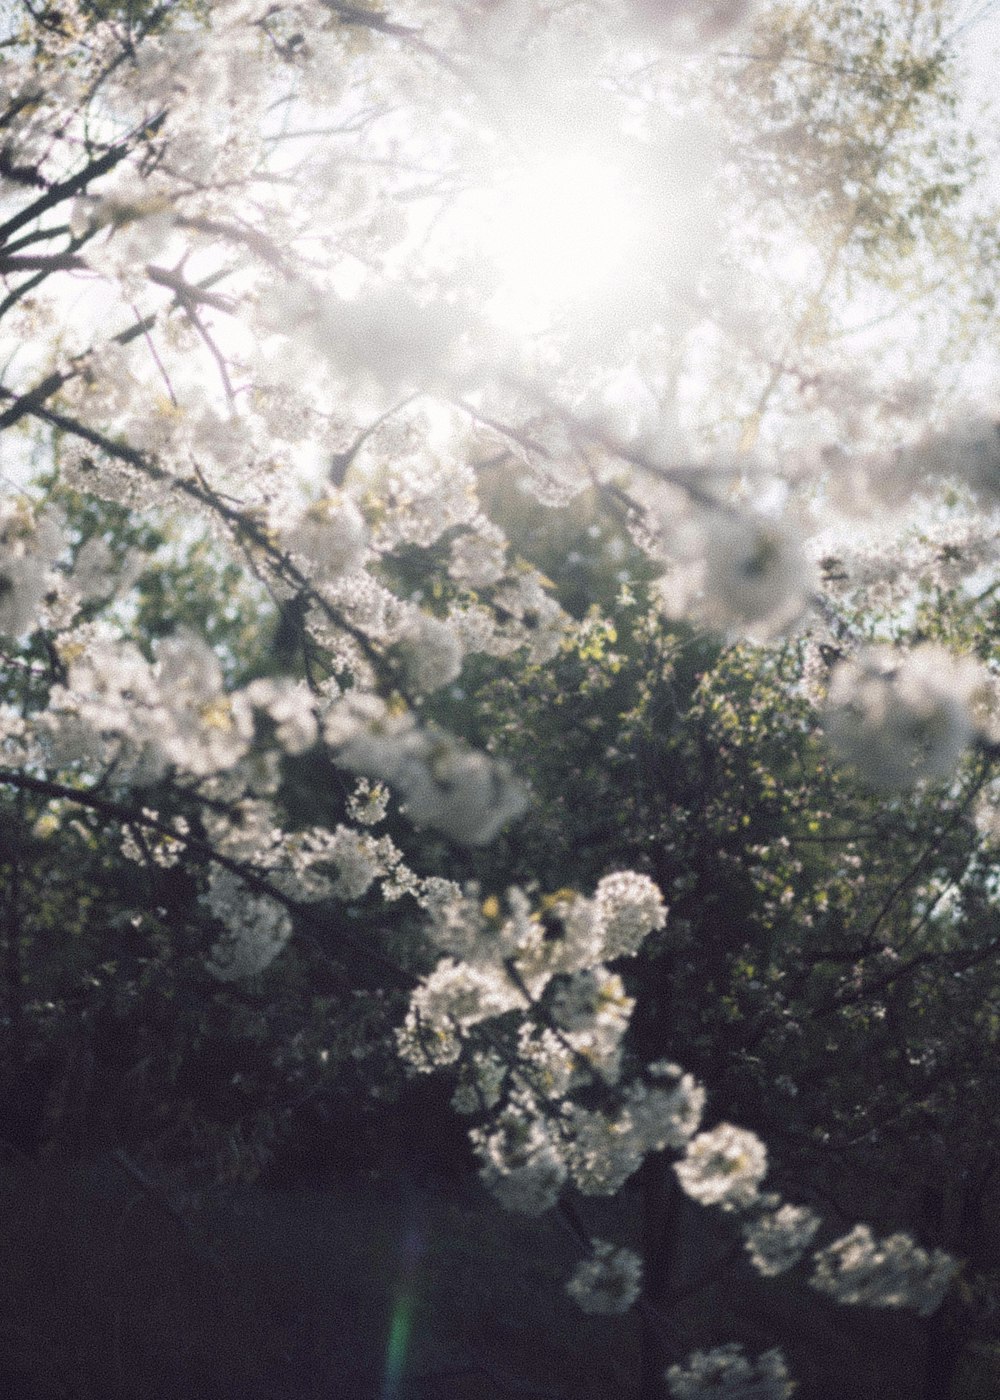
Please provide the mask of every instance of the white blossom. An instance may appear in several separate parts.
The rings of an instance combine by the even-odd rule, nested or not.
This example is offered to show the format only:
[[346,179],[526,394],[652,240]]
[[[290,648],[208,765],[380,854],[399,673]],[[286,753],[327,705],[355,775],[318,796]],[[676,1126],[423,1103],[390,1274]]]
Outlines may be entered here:
[[785,1204],[774,1210],[765,1210],[743,1221],[742,1231],[746,1247],[754,1268],[764,1276],[775,1276],[793,1267],[799,1260],[811,1242],[820,1224],[820,1218],[806,1207]]
[[338,872],[338,879],[333,891],[338,897],[347,901],[360,899],[368,890],[376,878],[385,871],[380,843],[369,834],[338,825],[333,834],[333,839],[330,843],[330,854]]
[[67,664],[66,684],[56,684],[50,694],[49,709],[36,720],[39,737],[55,766],[66,766],[86,761],[95,762],[112,771],[118,784],[144,786],[160,779],[168,766],[174,727],[162,702],[161,691],[153,669],[134,645],[118,643],[105,632],[95,627],[78,630],[64,641],[63,660]]
[[683,1366],[673,1365],[667,1371],[665,1377],[673,1400],[789,1400],[794,1389],[781,1353],[773,1348],[754,1359],[746,1357],[741,1346],[735,1343],[728,1343],[707,1351],[695,1351]]
[[434,1029],[468,1028],[479,1022],[525,1004],[523,994],[504,975],[501,969],[473,965],[446,958],[440,960],[433,972],[423,979],[412,995],[407,1024]]
[[408,752],[387,779],[398,788],[404,809],[415,825],[432,827],[460,843],[475,846],[488,844],[513,820],[523,814],[528,804],[527,793],[506,764],[463,746],[448,735],[426,735],[422,752]]
[[482,1164],[480,1175],[487,1188],[509,1210],[533,1216],[541,1214],[556,1203],[568,1172],[561,1154],[545,1122],[529,1099],[516,1095],[498,1117],[492,1129],[472,1129],[470,1138]]
[[460,1067],[459,1080],[450,1102],[457,1113],[474,1114],[494,1108],[499,1101],[508,1072],[507,1064],[501,1056],[491,1051],[473,1051],[466,1062]]
[[0,637],[18,637],[29,631],[36,622],[49,581],[52,568],[63,547],[61,532],[51,515],[36,519],[26,500],[15,498],[0,502]]
[[224,924],[225,932],[212,948],[206,965],[209,972],[220,981],[233,981],[258,974],[267,968],[288,941],[292,931],[291,918],[284,906],[266,894],[253,894],[238,876],[229,870],[213,867],[209,880],[209,890],[202,897],[212,914]]
[[331,492],[312,503],[300,516],[279,525],[285,546],[305,561],[315,578],[332,578],[359,568],[364,560],[367,541],[367,529],[360,511],[352,499],[341,492]]
[[[648,1151],[660,1151],[666,1148],[682,1150],[699,1126],[706,1099],[705,1089],[695,1081],[694,1077],[672,1062],[658,1061],[647,1066],[647,1072],[655,1082],[651,1086],[638,1079],[630,1085],[626,1095],[626,1102],[630,1116]],[[661,1087],[660,1080],[667,1082],[668,1087]]]
[[237,695],[237,703],[265,714],[274,726],[274,736],[283,751],[291,755],[301,755],[314,745],[318,736],[318,724],[315,712],[315,702],[305,685],[286,678],[262,678],[254,681]]
[[161,703],[170,720],[170,729],[163,737],[164,746],[171,759],[179,768],[198,775],[205,775],[231,767],[247,753],[253,738],[253,718],[247,707],[232,703],[234,699],[224,692],[221,666],[208,644],[194,633],[184,630],[162,641],[158,648],[155,675]]
[[348,800],[348,813],[353,821],[362,826],[375,826],[384,820],[388,808],[389,793],[386,787],[378,783],[372,784],[366,777],[357,780],[354,790]]
[[601,965],[571,975],[557,988],[552,1000],[551,1015],[556,1024],[564,1030],[566,1041],[605,1081],[613,1083],[618,1079],[621,1056],[621,1039],[627,1029],[635,999],[627,997],[620,977]]
[[483,520],[476,529],[461,533],[454,539],[450,547],[450,560],[448,571],[451,577],[473,589],[481,589],[497,582],[503,577],[506,569],[506,542],[500,530],[489,521]]
[[723,625],[740,624],[767,635],[788,625],[800,614],[812,584],[811,569],[800,543],[782,523],[747,514],[739,517],[718,513],[706,522],[704,547],[705,608],[710,619]]
[[713,1129],[699,1134],[688,1143],[686,1156],[673,1167],[684,1191],[702,1205],[716,1205],[725,1210],[744,1208],[753,1201],[767,1169],[767,1156],[764,1144],[751,1132],[728,1123],[721,1123]]
[[527,1018],[518,1029],[517,1054],[518,1076],[527,1080],[541,1101],[553,1102],[564,1098],[579,1077],[576,1056],[566,1036],[558,1034],[548,1027],[541,1027]]
[[925,644],[904,655],[887,648],[870,649],[838,665],[832,677],[823,721],[832,746],[872,786],[889,790],[908,788],[921,779],[940,779],[950,776],[974,732],[969,702],[981,678],[976,667],[958,660],[936,644]]
[[446,622],[421,611],[413,620],[396,648],[402,662],[406,686],[417,696],[429,695],[454,681],[461,672],[463,657],[461,644],[454,628]]
[[571,892],[560,892],[550,903],[550,914],[561,923],[561,933],[548,937],[539,921],[523,921],[520,927],[521,936],[511,950],[516,953],[517,971],[535,997],[539,996],[551,978],[561,973],[570,974],[588,969],[602,960],[604,945],[604,930],[597,902]]
[[595,891],[594,900],[603,933],[603,957],[608,960],[636,953],[649,933],[663,928],[666,922],[667,910],[659,890],[649,877],[629,871],[622,871],[602,878]]
[[434,828],[461,844],[486,845],[511,821],[525,812],[528,795],[506,764],[470,749],[442,731],[419,728],[411,714],[394,714],[376,697],[350,695],[330,710],[325,721],[325,736],[339,764],[367,777],[383,780],[396,790],[405,812],[416,825]]
[[613,1114],[607,1114],[598,1109],[591,1110],[571,1101],[564,1108],[563,1115],[569,1140],[566,1149],[566,1160],[575,1185],[585,1195],[614,1195],[642,1163],[649,1147],[642,1120],[637,1121],[627,1105]]
[[[185,818],[177,817],[171,824],[176,836],[150,826],[141,825],[141,844],[134,825],[126,828],[120,848],[125,858],[141,863],[148,858],[161,868],[172,868],[180,862],[186,850],[185,838],[189,832],[189,824]],[[154,809],[144,808],[142,814],[151,823],[158,823],[159,815]]]
[[642,1277],[642,1264],[638,1254],[624,1247],[617,1247],[602,1239],[591,1239],[592,1256],[580,1263],[565,1289],[581,1309],[587,1313],[618,1315],[628,1311],[640,1293]]
[[920,1247],[905,1233],[897,1233],[877,1242],[868,1226],[859,1223],[845,1236],[831,1244],[815,1256],[815,1269],[810,1281],[812,1286],[843,1304],[915,1309],[921,1316],[928,1316],[938,1308],[957,1269],[957,1262],[939,1248],[929,1252]]

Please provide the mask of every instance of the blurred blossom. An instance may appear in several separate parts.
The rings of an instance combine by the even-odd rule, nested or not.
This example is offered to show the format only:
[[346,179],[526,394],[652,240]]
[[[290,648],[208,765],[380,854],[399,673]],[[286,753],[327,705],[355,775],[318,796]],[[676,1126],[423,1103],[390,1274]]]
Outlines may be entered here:
[[556,1203],[567,1174],[558,1146],[544,1120],[536,1113],[530,1099],[516,1097],[499,1116],[493,1130],[473,1130],[470,1135],[474,1147],[483,1164],[480,1173],[483,1183],[507,1209],[532,1216],[541,1214]]
[[765,1146],[754,1133],[722,1122],[716,1128],[698,1135],[688,1144],[686,1156],[673,1167],[686,1194],[703,1205],[716,1205],[725,1210],[744,1207],[751,1203],[758,1192],[759,1183],[767,1172],[767,1155]]
[[741,1346],[733,1342],[707,1351],[697,1351],[688,1358],[684,1366],[676,1365],[670,1367],[665,1376],[673,1400],[700,1400],[709,1396],[716,1400],[789,1400],[795,1387],[790,1378],[781,1353],[776,1350],[767,1351],[754,1360],[746,1357]]
[[300,515],[280,526],[284,546],[308,563],[310,571],[319,578],[332,578],[360,567],[364,559],[367,535],[364,519],[354,502],[342,492],[332,492],[312,504]]
[[718,514],[705,524],[705,600],[708,613],[722,624],[747,624],[766,633],[776,632],[799,616],[813,582],[811,567],[796,536],[782,523],[748,514],[740,517]]
[[765,1277],[771,1277],[786,1271],[796,1264],[810,1244],[820,1224],[820,1218],[807,1207],[785,1204],[776,1209],[766,1209],[743,1222],[742,1231],[746,1247],[754,1268]]
[[583,1311],[596,1314],[622,1314],[629,1310],[639,1295],[642,1275],[642,1263],[638,1255],[625,1247],[617,1247],[602,1239],[592,1239],[592,1256],[579,1265],[566,1287],[568,1293]]
[[253,894],[239,877],[228,870],[214,867],[209,878],[209,889],[202,899],[212,913],[224,926],[224,933],[211,950],[206,969],[219,981],[232,981],[259,974],[269,966],[291,936],[292,924],[287,909],[266,894]]
[[928,1316],[938,1308],[958,1267],[956,1261],[939,1248],[927,1253],[906,1234],[898,1233],[878,1242],[866,1225],[859,1224],[816,1256],[815,1270],[810,1282],[814,1288],[829,1295],[840,1303],[881,1307],[912,1308],[922,1316]]
[[395,789],[409,818],[417,825],[434,828],[463,845],[482,845],[492,841],[507,824],[522,814],[527,806],[527,793],[505,764],[469,748],[441,731],[419,727],[412,715],[395,713],[376,697],[350,695],[333,707],[326,717],[325,736],[337,763],[362,776],[384,781]]
[[51,571],[63,547],[62,533],[50,514],[36,518],[27,501],[19,497],[0,502],[0,636],[16,638],[29,631],[35,624],[49,583]]
[[944,779],[950,776],[974,732],[970,704],[984,677],[974,662],[954,657],[941,646],[925,644],[904,655],[890,648],[874,648],[838,665],[832,676],[824,716],[824,725],[832,746],[841,758],[855,766],[865,783],[886,790],[904,790],[922,779]]
[[724,39],[748,19],[754,8],[754,0],[630,0],[630,8],[639,26],[650,35],[669,45],[682,49],[698,50]]
[[418,610],[395,648],[403,667],[406,686],[415,696],[429,695],[454,681],[461,673],[463,657],[461,643],[455,629],[442,620]]

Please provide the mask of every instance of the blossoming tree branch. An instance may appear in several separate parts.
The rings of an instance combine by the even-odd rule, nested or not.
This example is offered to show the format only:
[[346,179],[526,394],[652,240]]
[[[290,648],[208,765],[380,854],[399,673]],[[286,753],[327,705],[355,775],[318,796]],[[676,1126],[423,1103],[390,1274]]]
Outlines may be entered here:
[[[214,1149],[209,1128],[179,1148],[168,1102],[172,1060],[142,1039],[178,986],[247,1037],[246,995],[272,1059],[253,1125],[240,1119],[235,1174],[258,1171],[291,1108],[341,1076],[377,1100],[381,1076],[440,1076],[468,1129],[484,1186],[511,1212],[561,1215],[580,1247],[568,1294],[589,1313],[641,1313],[643,1397],[788,1397],[795,1383],[781,1349],[692,1334],[670,1261],[677,1200],[717,1210],[743,1262],[765,1279],[788,1274],[840,1303],[935,1315],[949,1290],[977,1288],[962,1242],[911,1210],[912,1229],[878,1231],[838,1203],[830,1182],[864,1151],[875,1178],[896,1169],[906,1133],[926,1133],[956,1191],[1000,1165],[989,1094],[960,1104],[954,1081],[997,1036],[997,889],[988,854],[999,838],[996,585],[1000,439],[988,388],[997,237],[957,102],[949,6],[666,0],[318,0],[96,5],[0,9],[0,783],[4,784],[4,1083],[77,1041],[135,1101],[113,1133],[162,1165]],[[641,1182],[644,1240],[605,1239],[588,1227],[588,1197],[617,1196]],[[35,898],[40,868],[55,871],[49,903]]]

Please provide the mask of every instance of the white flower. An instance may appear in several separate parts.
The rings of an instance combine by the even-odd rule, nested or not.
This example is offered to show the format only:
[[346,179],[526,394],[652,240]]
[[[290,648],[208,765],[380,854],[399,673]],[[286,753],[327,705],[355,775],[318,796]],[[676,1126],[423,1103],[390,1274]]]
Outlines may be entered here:
[[354,792],[349,797],[347,807],[349,816],[360,826],[376,826],[385,818],[388,807],[389,799],[388,789],[377,783],[373,785],[368,779],[362,778],[357,780]]
[[180,768],[202,777],[231,767],[247,753],[253,738],[253,711],[224,693],[221,666],[208,644],[193,632],[182,630],[160,643],[157,652],[156,678],[162,703],[172,722],[172,731],[163,740],[173,761]]
[[577,1075],[575,1056],[565,1037],[558,1035],[548,1028],[539,1028],[536,1023],[526,1020],[518,1030],[517,1061],[518,1073],[529,1081],[533,1090],[549,1101],[565,1097]]
[[515,1097],[498,1117],[495,1129],[473,1129],[469,1136],[483,1165],[479,1173],[487,1188],[507,1209],[529,1215],[539,1215],[556,1203],[567,1174],[566,1165],[545,1123],[530,1100],[524,1097]]
[[952,773],[973,732],[970,701],[981,678],[974,663],[958,660],[942,647],[927,643],[904,655],[885,647],[865,651],[837,667],[831,680],[823,722],[832,745],[843,759],[853,764],[869,785],[888,790],[909,788],[920,779],[946,778]]
[[539,996],[552,976],[562,973],[570,974],[590,968],[602,959],[604,943],[604,931],[596,902],[571,892],[562,897],[562,893],[551,906],[551,912],[562,924],[561,936],[546,936],[540,921],[522,924],[521,931],[523,936],[517,946],[517,969],[535,997]]
[[589,1067],[609,1083],[617,1081],[620,1069],[622,1038],[627,1028],[635,1000],[626,996],[621,978],[601,966],[574,974],[558,988],[553,998],[551,1009],[553,1020],[564,1029],[567,1042]]
[[502,578],[506,569],[506,542],[501,531],[485,519],[477,529],[464,532],[454,539],[450,548],[449,576],[473,589],[485,588]]
[[333,751],[337,764],[370,778],[390,781],[408,746],[419,742],[415,733],[415,720],[409,713],[392,713],[384,701],[376,696],[352,690],[331,707],[324,719],[324,739]]
[[331,492],[308,507],[305,512],[282,528],[283,539],[287,547],[307,562],[318,578],[331,579],[359,568],[364,558],[367,541],[367,529],[359,509],[349,497],[339,492]]
[[551,1011],[554,1021],[565,1030],[572,1031],[590,1028],[594,1022],[606,1017],[626,1025],[634,1001],[626,996],[622,979],[601,965],[575,974],[562,983],[553,997]]
[[589,1313],[614,1315],[626,1313],[638,1297],[641,1288],[642,1268],[641,1260],[633,1251],[623,1247],[617,1247],[602,1239],[591,1239],[592,1257],[580,1263],[565,1289],[582,1310]]
[[548,1142],[533,1153],[530,1159],[521,1166],[502,1171],[493,1163],[487,1163],[481,1170],[480,1175],[486,1187],[505,1209],[530,1216],[539,1216],[556,1204],[567,1174],[566,1167],[554,1146]]
[[741,624],[765,635],[781,629],[799,616],[812,583],[811,568],[799,542],[782,523],[748,515],[737,517],[719,514],[710,518],[705,527],[704,557],[705,577],[705,608],[710,619],[722,625]]
[[685,1366],[675,1365],[669,1368],[665,1375],[673,1400],[703,1400],[706,1396],[716,1400],[788,1400],[794,1389],[781,1353],[773,1348],[753,1360],[747,1358],[738,1344],[729,1343],[707,1351],[695,1352],[688,1358]]
[[397,648],[403,667],[406,685],[415,695],[426,696],[455,680],[461,672],[463,657],[462,647],[455,630],[444,621],[419,611]]
[[507,824],[522,814],[527,808],[527,793],[505,764],[464,746],[446,734],[428,738],[424,753],[410,754],[388,778],[399,790],[406,813],[416,825],[432,827],[459,843],[474,846],[484,845],[492,841]]
[[338,898],[347,901],[358,900],[366,893],[375,879],[386,870],[379,842],[367,833],[338,825],[335,830],[328,850],[338,870],[338,879],[333,891]]
[[654,1079],[671,1081],[670,1088],[661,1088],[658,1083],[648,1087],[641,1079],[631,1085],[626,1097],[629,1112],[649,1151],[660,1151],[667,1147],[677,1150],[684,1148],[699,1126],[706,1098],[706,1090],[678,1065],[663,1060],[649,1064],[647,1071]]
[[430,1073],[439,1068],[454,1064],[460,1057],[462,1050],[462,1041],[456,1027],[450,1024],[428,1025],[411,1009],[403,1025],[395,1033],[398,1054],[407,1064],[411,1070],[420,1073]]
[[87,264],[95,271],[108,277],[121,277],[127,288],[136,291],[144,286],[146,265],[155,260],[169,238],[174,220],[174,211],[170,197],[134,177],[126,176],[112,189],[92,199],[78,201],[74,209],[74,223],[80,232],[89,225],[92,231],[108,228],[108,235],[90,239],[86,252]]
[[744,1207],[751,1203],[767,1170],[766,1147],[754,1133],[722,1122],[711,1130],[700,1134],[688,1144],[686,1156],[673,1167],[684,1191],[702,1205],[717,1205],[726,1210]]
[[820,1224],[819,1216],[807,1208],[786,1204],[775,1211],[766,1211],[744,1222],[742,1228],[745,1244],[755,1269],[764,1276],[774,1276],[794,1266],[810,1244]]
[[474,1051],[460,1070],[459,1080],[450,1102],[457,1113],[474,1114],[493,1108],[499,1101],[508,1070],[504,1059],[492,1052]]
[[502,969],[479,967],[445,958],[439,961],[434,971],[425,978],[412,996],[411,1005],[425,1023],[432,1026],[452,1022],[464,1028],[488,1018],[501,1015],[512,1008],[525,1006],[523,994],[504,975]]
[[393,715],[381,699],[351,693],[331,709],[326,718],[324,734],[338,764],[367,777],[386,781],[397,791],[407,815],[416,825],[434,828],[463,845],[483,845],[492,840],[506,824],[523,813],[527,805],[527,793],[505,764],[467,747],[442,731],[419,728],[411,714]]
[[254,895],[236,874],[213,866],[209,881],[209,891],[200,898],[225,926],[225,934],[212,948],[206,969],[220,981],[230,981],[258,974],[271,963],[291,936],[292,922],[287,910],[277,901],[266,895]]
[[525,646],[532,661],[542,665],[557,656],[572,621],[560,605],[547,591],[537,570],[519,572],[512,580],[497,589],[493,598],[494,608],[511,616],[501,630],[518,646]]
[[[189,824],[184,817],[177,817],[172,824],[177,834],[177,838],[150,826],[142,828],[142,846],[137,838],[134,827],[127,828],[123,836],[120,849],[125,857],[138,863],[150,858],[160,867],[165,869],[175,867],[184,856],[186,849],[184,838],[190,832]],[[144,807],[143,816],[151,822],[158,822],[159,814],[154,810]]]
[[929,1253],[904,1234],[899,1232],[877,1243],[868,1227],[862,1224],[817,1254],[814,1274],[810,1280],[812,1286],[844,1304],[912,1308],[922,1316],[929,1316],[940,1304],[958,1266],[955,1260],[938,1248]]
[[81,761],[97,762],[112,766],[116,782],[141,786],[159,781],[169,762],[168,749],[174,738],[174,726],[162,703],[153,669],[134,645],[117,642],[93,626],[72,633],[63,646],[63,656],[68,665],[67,684],[52,687],[49,709],[37,722],[53,762],[60,766]]
[[648,1125],[640,1118],[637,1122],[627,1102],[612,1118],[599,1110],[589,1110],[570,1102],[564,1109],[564,1119],[569,1140],[566,1151],[569,1168],[575,1184],[582,1193],[589,1195],[614,1195],[624,1183],[640,1166],[650,1146],[644,1130]]
[[234,697],[234,701],[265,713],[274,725],[274,736],[284,752],[294,756],[304,753],[316,742],[318,731],[313,699],[305,685],[286,678],[259,678]]
[[636,953],[649,933],[664,927],[668,913],[660,892],[650,877],[629,871],[623,871],[605,877],[597,884],[594,899],[604,936],[603,957],[607,960]]
[[18,637],[29,631],[35,623],[46,592],[52,567],[63,546],[61,533],[51,518],[44,516],[36,522],[27,502],[15,499],[0,503],[0,636]]

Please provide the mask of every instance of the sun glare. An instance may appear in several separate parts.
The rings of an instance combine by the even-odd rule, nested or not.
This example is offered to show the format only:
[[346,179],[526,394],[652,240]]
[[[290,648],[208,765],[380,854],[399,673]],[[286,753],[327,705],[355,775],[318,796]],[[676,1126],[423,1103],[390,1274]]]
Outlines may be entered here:
[[637,248],[639,221],[624,184],[614,166],[582,151],[541,160],[508,175],[482,197],[474,214],[478,227],[474,238],[491,266],[495,289],[485,308],[493,321],[504,327],[540,331],[566,306],[607,290],[624,275]]

